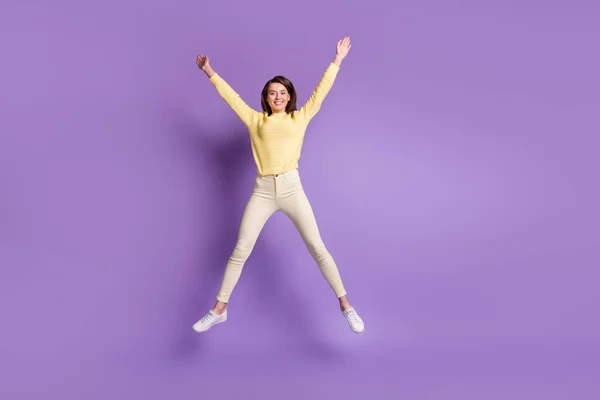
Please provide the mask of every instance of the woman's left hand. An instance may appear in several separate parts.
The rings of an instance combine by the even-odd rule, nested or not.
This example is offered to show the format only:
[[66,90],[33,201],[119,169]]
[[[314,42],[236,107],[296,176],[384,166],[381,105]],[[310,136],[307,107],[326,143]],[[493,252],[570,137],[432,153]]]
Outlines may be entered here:
[[336,51],[336,56],[343,58],[347,55],[351,47],[351,44],[350,37],[346,36],[342,40],[338,41]]

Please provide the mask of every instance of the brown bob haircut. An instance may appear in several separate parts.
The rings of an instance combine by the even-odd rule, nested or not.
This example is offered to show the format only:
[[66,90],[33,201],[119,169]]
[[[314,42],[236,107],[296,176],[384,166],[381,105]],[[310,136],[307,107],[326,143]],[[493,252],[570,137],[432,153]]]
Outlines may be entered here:
[[272,110],[267,101],[268,96],[268,92],[269,86],[273,83],[279,83],[283,85],[286,89],[290,95],[290,100],[286,106],[286,113],[290,113],[297,110],[297,104],[296,106],[297,96],[296,91],[291,81],[283,76],[279,75],[269,80],[264,86],[261,96],[261,103],[262,109],[270,115],[272,114]]

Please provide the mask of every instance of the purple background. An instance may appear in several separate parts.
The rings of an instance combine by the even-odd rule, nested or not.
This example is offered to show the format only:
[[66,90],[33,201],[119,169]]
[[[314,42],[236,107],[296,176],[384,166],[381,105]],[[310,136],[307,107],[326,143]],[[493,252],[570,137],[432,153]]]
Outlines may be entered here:
[[[2,61],[0,81],[0,292],[1,296],[0,399],[122,399],[126,398],[321,399],[591,399],[600,396],[597,379],[600,363],[598,161],[600,122],[599,6],[594,1],[540,2],[356,1],[352,2],[192,1],[3,1],[0,14]],[[226,260],[235,242],[241,213],[252,188],[255,170],[245,129],[194,63],[197,53],[209,54],[213,66],[252,107],[259,108],[262,84],[276,73],[292,78],[303,104],[334,55],[336,40],[350,34],[354,44],[321,111],[308,128],[300,169],[326,244],[338,262],[351,300],[367,322],[364,335],[352,335],[330,290],[290,221],[280,213],[268,221],[231,300],[230,321],[201,336],[192,332],[191,325],[213,305]]]

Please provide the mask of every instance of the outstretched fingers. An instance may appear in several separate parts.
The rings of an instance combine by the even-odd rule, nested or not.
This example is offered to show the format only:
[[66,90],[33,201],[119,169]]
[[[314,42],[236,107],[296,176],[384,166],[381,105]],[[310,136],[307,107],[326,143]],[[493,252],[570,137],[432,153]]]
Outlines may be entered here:
[[209,61],[208,58],[208,56],[201,54],[199,54],[196,59],[196,64],[201,68],[207,65]]
[[337,42],[337,54],[343,57],[347,54],[351,47],[351,41],[349,36],[347,36]]

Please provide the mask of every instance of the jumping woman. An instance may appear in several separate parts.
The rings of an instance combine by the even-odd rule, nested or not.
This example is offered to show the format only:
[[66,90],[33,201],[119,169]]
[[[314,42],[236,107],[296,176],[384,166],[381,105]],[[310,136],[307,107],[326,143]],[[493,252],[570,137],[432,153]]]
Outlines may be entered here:
[[254,188],[245,208],[240,226],[236,244],[226,266],[215,306],[192,327],[196,332],[203,332],[227,320],[227,308],[231,294],[266,222],[275,212],[280,211],[289,217],[299,232],[308,250],[339,301],[341,311],[353,332],[362,333],[365,325],[357,312],[350,304],[336,263],[324,244],[310,203],[303,189],[298,168],[305,132],[309,123],[319,110],[334,82],[342,62],[351,48],[350,37],[345,37],[337,43],[335,56],[308,100],[298,111],[296,104],[297,96],[292,82],[283,76],[275,76],[264,85],[261,95],[262,113],[248,106],[223,78],[212,69],[208,56],[200,54],[196,60],[198,67],[204,72],[219,94],[246,126],[249,132],[253,157],[257,167]]

